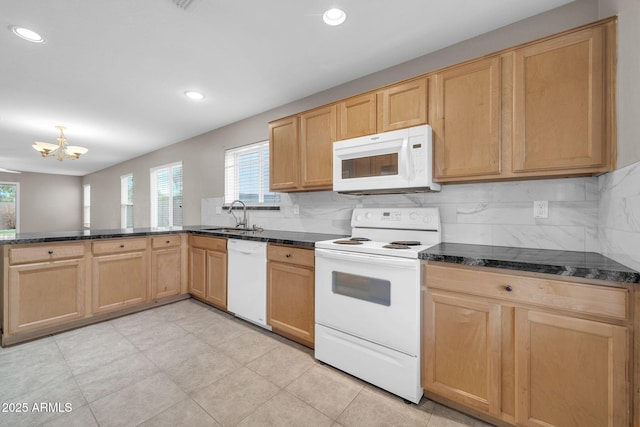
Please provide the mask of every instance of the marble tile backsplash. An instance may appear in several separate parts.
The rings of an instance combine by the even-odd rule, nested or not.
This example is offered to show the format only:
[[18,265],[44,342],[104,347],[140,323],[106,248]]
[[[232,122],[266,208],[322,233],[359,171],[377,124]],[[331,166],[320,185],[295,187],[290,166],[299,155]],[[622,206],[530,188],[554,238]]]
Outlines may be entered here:
[[[320,192],[281,194],[281,211],[249,211],[249,222],[270,229],[345,234],[350,234],[350,221],[352,209],[357,206],[370,207],[440,207],[443,239],[448,242],[600,252],[598,226],[601,193],[597,177],[529,181],[444,185],[441,192],[400,195],[362,196],[343,195],[328,191]],[[223,197],[202,199],[201,218],[203,225],[233,225],[233,219],[225,212],[216,215],[216,207],[223,206]],[[533,217],[533,203],[536,199],[549,201],[549,217],[542,219]],[[293,213],[296,205],[300,213]]]
[[602,254],[611,258],[633,269],[640,271],[640,162],[639,162],[600,177],[599,178],[599,190],[600,194],[599,209],[599,238]]

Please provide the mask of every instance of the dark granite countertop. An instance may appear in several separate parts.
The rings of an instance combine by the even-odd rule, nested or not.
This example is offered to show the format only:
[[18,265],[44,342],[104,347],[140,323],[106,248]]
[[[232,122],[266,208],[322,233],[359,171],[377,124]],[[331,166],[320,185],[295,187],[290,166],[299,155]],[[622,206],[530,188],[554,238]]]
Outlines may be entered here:
[[216,230],[210,230],[217,228],[221,229],[225,226],[209,226],[197,225],[191,226],[164,228],[142,228],[72,231],[24,233],[8,235],[0,235],[0,244],[5,245],[87,240],[94,240],[112,238],[144,236],[163,234],[185,233],[250,240],[301,246],[313,248],[316,241],[336,239],[346,236],[341,235],[273,230],[256,231],[233,233]]
[[527,248],[506,247],[450,243],[442,243],[420,253],[420,259],[430,261],[438,261],[465,265],[489,267],[512,270],[551,274],[629,283],[640,283],[640,273],[597,253]]

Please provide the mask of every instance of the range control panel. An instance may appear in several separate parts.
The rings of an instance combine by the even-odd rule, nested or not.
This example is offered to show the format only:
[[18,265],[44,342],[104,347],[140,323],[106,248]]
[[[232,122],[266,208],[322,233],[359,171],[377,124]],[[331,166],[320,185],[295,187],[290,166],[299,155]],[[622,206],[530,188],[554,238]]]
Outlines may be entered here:
[[439,208],[357,208],[353,210],[351,226],[361,228],[389,228],[393,229],[438,230],[440,226]]

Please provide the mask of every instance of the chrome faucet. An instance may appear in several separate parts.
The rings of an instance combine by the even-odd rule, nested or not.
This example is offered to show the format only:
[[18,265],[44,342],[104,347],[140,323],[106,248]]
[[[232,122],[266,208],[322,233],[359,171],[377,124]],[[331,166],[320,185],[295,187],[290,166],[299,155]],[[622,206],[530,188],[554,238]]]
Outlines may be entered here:
[[[240,200],[234,200],[229,206],[229,214],[231,214],[236,222],[235,228],[239,228],[241,226],[245,227],[243,228],[248,228],[247,219],[246,208],[246,204]],[[238,203],[242,204],[243,208],[243,220],[241,221],[240,222],[233,212],[233,206],[237,203]]]

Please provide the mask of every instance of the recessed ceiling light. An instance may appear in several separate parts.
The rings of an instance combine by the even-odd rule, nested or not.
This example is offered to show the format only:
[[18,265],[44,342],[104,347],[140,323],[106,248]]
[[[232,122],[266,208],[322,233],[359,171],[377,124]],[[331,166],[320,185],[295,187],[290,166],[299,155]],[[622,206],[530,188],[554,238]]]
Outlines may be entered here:
[[42,36],[35,32],[26,28],[14,26],[10,27],[11,31],[17,36],[25,40],[35,43],[44,43],[45,39]]
[[202,93],[194,91],[187,91],[183,94],[189,98],[193,100],[201,100],[205,98],[205,97]]
[[323,15],[323,19],[326,24],[332,26],[336,26],[341,24],[345,21],[346,17],[346,13],[342,10],[337,8],[333,8],[326,11]]

